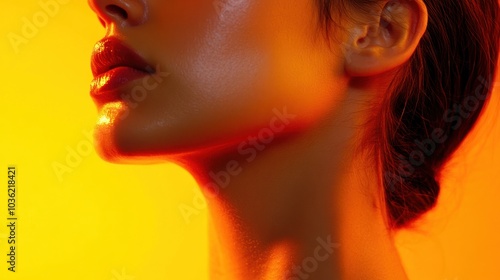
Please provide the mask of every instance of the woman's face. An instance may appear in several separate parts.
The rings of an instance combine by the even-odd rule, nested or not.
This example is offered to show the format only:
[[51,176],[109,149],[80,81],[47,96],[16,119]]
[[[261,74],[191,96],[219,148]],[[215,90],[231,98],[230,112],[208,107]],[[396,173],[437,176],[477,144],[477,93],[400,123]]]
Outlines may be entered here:
[[314,0],[276,0],[272,1],[262,0],[88,0],[91,6],[106,27],[106,37],[118,38],[154,68],[156,72],[131,81],[113,90],[119,98],[109,101],[96,101],[99,112],[96,134],[97,149],[104,158],[111,161],[134,159],[157,159],[216,146],[238,145],[253,135],[270,139],[269,130],[273,132],[272,139],[288,132],[306,129],[334,110],[343,97],[345,82],[343,78],[343,55],[337,42],[329,48],[318,20],[318,9]]

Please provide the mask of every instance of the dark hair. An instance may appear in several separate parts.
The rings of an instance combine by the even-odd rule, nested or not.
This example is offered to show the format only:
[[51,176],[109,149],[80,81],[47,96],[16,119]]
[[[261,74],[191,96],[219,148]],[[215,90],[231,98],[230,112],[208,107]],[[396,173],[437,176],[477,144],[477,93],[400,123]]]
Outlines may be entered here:
[[[428,27],[412,57],[398,69],[380,106],[374,114],[370,143],[375,156],[374,160],[382,173],[384,199],[391,228],[399,228],[408,226],[422,214],[435,206],[440,188],[439,184],[440,172],[443,166],[471,130],[490,96],[498,58],[500,32],[499,5],[497,0],[476,0],[436,1],[424,0],[428,11]],[[334,21],[331,11],[338,11],[340,16],[346,13],[346,5],[368,12],[381,0],[316,0],[320,11],[320,18],[327,30]]]

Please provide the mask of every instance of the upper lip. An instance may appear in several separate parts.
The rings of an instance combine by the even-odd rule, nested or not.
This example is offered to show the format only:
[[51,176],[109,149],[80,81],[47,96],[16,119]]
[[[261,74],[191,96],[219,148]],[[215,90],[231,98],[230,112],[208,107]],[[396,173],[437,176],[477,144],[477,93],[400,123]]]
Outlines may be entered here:
[[154,73],[154,68],[135,52],[129,48],[120,40],[114,37],[107,37],[96,43],[92,54],[91,63],[91,67],[94,77],[98,76],[117,67],[130,67],[148,73]]

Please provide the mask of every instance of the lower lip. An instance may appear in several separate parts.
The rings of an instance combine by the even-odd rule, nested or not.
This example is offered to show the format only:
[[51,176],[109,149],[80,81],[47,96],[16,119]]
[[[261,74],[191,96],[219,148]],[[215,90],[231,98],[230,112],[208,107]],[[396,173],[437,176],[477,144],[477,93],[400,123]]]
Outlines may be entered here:
[[120,98],[120,93],[118,90],[133,81],[150,75],[151,74],[134,68],[128,67],[117,67],[102,74],[94,78],[94,79],[91,83],[91,96],[95,99],[102,102],[106,102],[115,101]]

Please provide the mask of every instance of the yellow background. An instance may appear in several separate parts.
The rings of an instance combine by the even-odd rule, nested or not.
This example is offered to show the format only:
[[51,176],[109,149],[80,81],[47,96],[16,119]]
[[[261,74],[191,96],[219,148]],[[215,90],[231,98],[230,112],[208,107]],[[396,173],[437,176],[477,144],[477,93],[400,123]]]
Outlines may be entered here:
[[[104,162],[96,154],[87,135],[91,133],[97,113],[88,93],[91,78],[90,55],[93,46],[104,34],[104,30],[88,7],[87,1],[67,0],[67,4],[58,4],[58,11],[49,16],[35,0],[4,1],[0,14],[0,132],[0,208],[0,279],[144,280],[155,279],[207,279],[206,209],[199,205],[199,193],[193,180],[185,171],[171,164],[143,166],[115,165]],[[496,121],[499,101],[497,92],[481,124],[449,166],[438,208],[426,217],[418,231],[398,234],[397,243],[410,278],[426,280],[499,279],[500,223],[499,205],[500,189],[500,123]],[[17,273],[7,271],[7,167],[12,164],[17,166]],[[35,23],[36,30],[18,46],[10,41],[14,33],[22,37],[25,20]],[[197,208],[199,212],[186,220],[178,210],[181,205]]]

